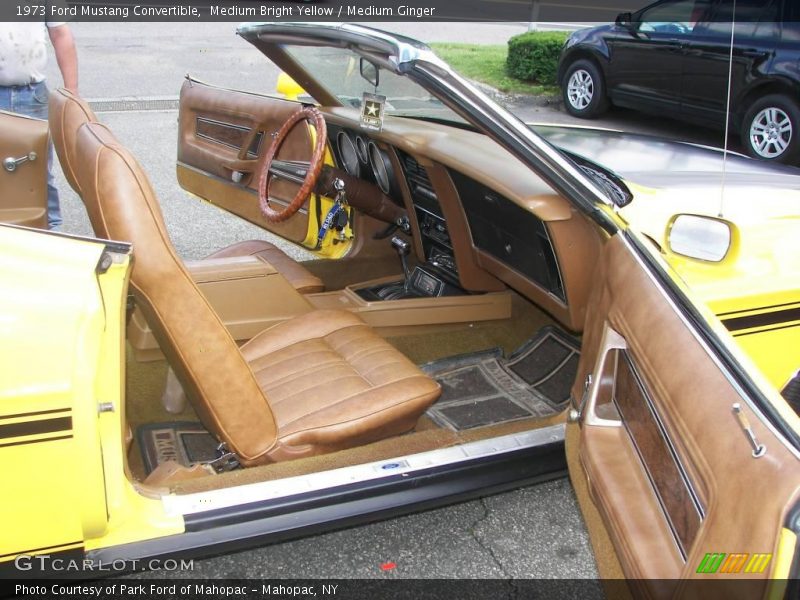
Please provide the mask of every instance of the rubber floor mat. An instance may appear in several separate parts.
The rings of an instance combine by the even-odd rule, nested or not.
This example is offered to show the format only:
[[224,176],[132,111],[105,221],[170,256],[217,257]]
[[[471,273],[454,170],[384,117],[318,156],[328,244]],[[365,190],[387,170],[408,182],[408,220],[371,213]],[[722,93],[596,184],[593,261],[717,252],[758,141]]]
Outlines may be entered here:
[[166,422],[139,426],[135,432],[147,474],[151,472],[161,463],[167,461],[175,461],[184,466],[189,467],[198,463],[209,463],[218,457],[217,448],[219,443],[199,422]]
[[442,387],[442,396],[427,412],[428,416],[441,426],[458,431],[533,417],[545,417],[561,411],[568,400],[570,389],[576,375],[579,356],[579,344],[576,340],[557,328],[548,326],[541,329],[528,341],[506,358],[499,348],[486,351],[445,358],[422,366],[423,371],[436,379]]

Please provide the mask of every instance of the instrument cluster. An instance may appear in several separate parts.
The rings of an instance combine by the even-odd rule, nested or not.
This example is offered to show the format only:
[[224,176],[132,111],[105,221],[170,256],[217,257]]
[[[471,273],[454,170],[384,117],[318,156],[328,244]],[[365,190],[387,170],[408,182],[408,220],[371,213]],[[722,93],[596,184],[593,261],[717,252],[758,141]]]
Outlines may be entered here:
[[351,176],[372,181],[377,184],[383,193],[389,196],[395,197],[396,187],[396,182],[393,165],[387,152],[379,147],[375,142],[366,138],[363,134],[341,129],[336,135],[336,148],[338,152],[341,166]]

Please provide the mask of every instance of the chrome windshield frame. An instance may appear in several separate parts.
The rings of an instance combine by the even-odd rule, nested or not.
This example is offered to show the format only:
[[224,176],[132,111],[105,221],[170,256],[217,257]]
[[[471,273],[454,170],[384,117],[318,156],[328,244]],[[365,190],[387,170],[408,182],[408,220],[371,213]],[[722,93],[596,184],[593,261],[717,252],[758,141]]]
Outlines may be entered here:
[[603,192],[575,164],[531,130],[520,120],[454,71],[424,43],[360,25],[347,23],[243,23],[236,32],[247,41],[278,45],[291,44],[316,44],[346,47],[365,55],[382,55],[395,73],[408,77],[422,86],[479,130],[492,138],[533,169],[582,211],[611,235],[619,230],[618,224],[600,207],[616,208]]

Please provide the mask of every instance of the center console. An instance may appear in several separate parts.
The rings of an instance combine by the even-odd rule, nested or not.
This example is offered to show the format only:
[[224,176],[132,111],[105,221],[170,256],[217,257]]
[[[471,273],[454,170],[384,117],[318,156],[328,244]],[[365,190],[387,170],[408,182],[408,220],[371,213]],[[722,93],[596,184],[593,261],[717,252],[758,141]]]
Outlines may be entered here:
[[410,332],[422,327],[446,328],[459,323],[504,319],[511,316],[511,293],[507,291],[491,291],[487,293],[472,293],[465,291],[461,285],[452,242],[443,212],[426,170],[411,156],[396,148],[408,186],[418,227],[418,237],[424,252],[423,262],[410,270],[408,262],[412,246],[405,238],[397,236],[391,239],[391,246],[398,254],[402,275],[353,285],[341,290],[310,295],[308,299],[315,308],[338,308],[355,312],[382,335],[396,335],[401,330]]
[[355,290],[359,297],[369,302],[387,300],[397,300],[415,298],[427,298],[465,295],[466,291],[444,280],[439,273],[425,267],[417,266],[406,280],[398,280],[367,287],[359,288]]
[[[429,177],[424,167],[418,163],[416,159],[410,155],[398,150],[398,154],[405,174],[412,200],[425,256],[427,262],[425,272],[421,277],[424,286],[429,287],[429,281],[425,274],[438,280],[446,286],[460,288],[459,277],[452,244],[443,212]],[[440,285],[439,289],[448,289]]]
[[409,269],[407,258],[411,250],[411,243],[400,237],[396,236],[391,239],[392,248],[397,252],[402,268],[403,278],[383,284],[374,286],[366,286],[358,288],[356,293],[362,298],[368,301],[399,300],[412,298],[462,295],[466,293],[462,288],[446,280],[438,267],[434,266],[417,266],[412,273]]

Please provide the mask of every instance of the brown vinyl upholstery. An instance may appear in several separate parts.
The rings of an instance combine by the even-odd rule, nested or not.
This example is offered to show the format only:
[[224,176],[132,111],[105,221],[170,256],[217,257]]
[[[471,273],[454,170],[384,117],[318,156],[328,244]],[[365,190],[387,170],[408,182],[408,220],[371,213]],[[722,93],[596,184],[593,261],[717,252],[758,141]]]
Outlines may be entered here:
[[262,240],[251,240],[233,244],[215,252],[208,256],[209,259],[246,256],[255,256],[267,262],[291,284],[301,294],[315,293],[324,291],[324,285],[321,279],[314,275],[304,267],[286,254],[276,246]]
[[350,447],[407,431],[440,393],[440,387],[354,315],[343,311],[312,311],[260,333],[240,350],[188,273],[169,241],[159,206],[148,179],[130,153],[119,144],[105,126],[91,122],[79,128],[76,147],[77,177],[93,222],[101,225],[111,238],[134,242],[134,265],[131,277],[131,288],[170,363],[202,420],[247,466],[317,454]]
[[66,89],[61,88],[50,92],[48,118],[53,144],[68,183],[78,195],[82,196],[81,190],[75,174],[75,151],[76,137],[79,127],[88,122],[94,123],[99,121],[95,114],[86,102]]
[[[77,194],[83,198],[83,194],[75,173],[75,155],[77,131],[85,123],[94,123],[98,122],[95,114],[86,102],[65,89],[61,88],[51,93],[49,103],[49,122],[55,149],[67,181]],[[299,293],[316,293],[324,290],[323,282],[273,244],[262,240],[252,240],[235,244],[212,254],[209,258],[231,257],[252,255],[258,257],[272,265]],[[91,223],[95,234],[104,238],[111,237],[105,229],[102,222],[97,222],[89,210]]]

